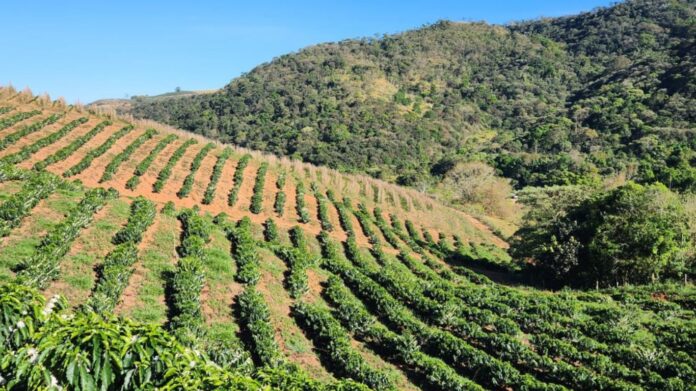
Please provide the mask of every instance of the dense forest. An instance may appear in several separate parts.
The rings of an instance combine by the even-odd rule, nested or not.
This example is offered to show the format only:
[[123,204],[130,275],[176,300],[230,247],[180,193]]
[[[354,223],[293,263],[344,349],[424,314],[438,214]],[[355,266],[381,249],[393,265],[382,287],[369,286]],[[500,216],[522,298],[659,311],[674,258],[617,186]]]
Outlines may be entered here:
[[603,177],[619,175],[645,184],[659,181],[676,190],[696,189],[695,150],[696,30],[694,1],[636,0],[569,17],[535,20],[502,26],[444,21],[400,34],[317,45],[273,60],[236,79],[216,93],[155,100],[133,97],[129,110],[136,116],[158,120],[225,141],[344,170],[362,172],[402,184],[426,188],[441,182],[460,163],[480,162],[493,167],[498,175],[511,179],[515,187],[592,183]]

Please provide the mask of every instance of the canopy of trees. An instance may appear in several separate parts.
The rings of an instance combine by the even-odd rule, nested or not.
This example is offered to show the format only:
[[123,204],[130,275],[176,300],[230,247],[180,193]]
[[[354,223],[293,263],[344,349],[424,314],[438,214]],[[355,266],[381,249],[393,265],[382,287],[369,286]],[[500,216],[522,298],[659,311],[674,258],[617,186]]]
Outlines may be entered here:
[[[627,283],[644,283],[696,274],[696,268],[693,257],[693,241],[688,215],[679,197],[661,184],[643,186],[635,183],[629,183],[616,189],[594,193],[582,188],[565,188],[550,197],[533,197],[525,224],[516,234],[510,251],[519,261],[527,262],[531,276],[555,287],[564,285],[585,286],[608,286]],[[541,193],[545,196],[555,192],[549,189]]]
[[442,168],[455,167],[457,162],[482,161],[496,167],[498,174],[510,178],[516,187],[591,183],[599,177],[622,173],[639,183],[661,182],[674,189],[693,190],[696,186],[695,94],[696,90],[696,15],[693,1],[635,0],[571,17],[538,20],[503,26],[445,21],[396,35],[317,45],[273,60],[232,81],[217,93],[153,100],[132,100],[132,114],[159,120],[225,141],[351,171],[359,171],[408,185],[428,185],[446,178]]

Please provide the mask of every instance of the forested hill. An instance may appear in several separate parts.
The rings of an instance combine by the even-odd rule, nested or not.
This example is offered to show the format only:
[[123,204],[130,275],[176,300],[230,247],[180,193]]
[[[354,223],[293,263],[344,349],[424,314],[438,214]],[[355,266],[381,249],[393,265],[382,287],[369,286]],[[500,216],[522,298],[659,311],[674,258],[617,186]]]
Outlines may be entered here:
[[482,161],[494,167],[517,186],[580,183],[620,173],[640,182],[661,181],[678,190],[696,189],[696,93],[696,9],[694,1],[656,1],[642,0],[623,3],[576,16],[516,23],[507,26],[443,21],[401,34],[317,45],[273,60],[236,79],[214,94],[154,101],[135,100],[130,111],[136,116],[158,120],[229,142],[347,170],[360,171],[404,184],[426,186],[438,181],[459,162]]

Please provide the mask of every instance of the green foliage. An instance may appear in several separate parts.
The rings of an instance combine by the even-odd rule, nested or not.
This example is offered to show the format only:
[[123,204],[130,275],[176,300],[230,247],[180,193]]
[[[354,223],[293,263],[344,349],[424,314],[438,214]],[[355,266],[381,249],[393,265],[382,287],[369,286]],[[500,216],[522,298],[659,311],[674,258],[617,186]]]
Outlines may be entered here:
[[104,130],[107,126],[111,125],[111,121],[102,121],[88,132],[78,137],[69,144],[56,152],[50,155],[43,160],[35,163],[33,167],[34,170],[41,170],[50,165],[66,159],[78,149]]
[[106,141],[97,147],[90,150],[86,153],[80,161],[68,169],[62,174],[65,178],[79,174],[88,168],[94,160],[104,154],[119,140],[135,128],[133,125],[127,125],[111,135]]
[[232,244],[232,256],[237,265],[237,272],[235,279],[240,282],[251,285],[255,285],[258,281],[260,277],[259,260],[256,248],[256,243],[252,235],[251,226],[251,220],[247,217],[245,217],[238,222],[236,229],[227,230],[228,236]]
[[213,200],[215,193],[216,188],[220,178],[224,165],[231,155],[232,154],[232,150],[226,147],[218,157],[218,158],[211,174],[210,181],[205,191],[203,200],[203,204],[210,204]]
[[340,377],[351,378],[361,382],[376,390],[396,390],[395,386],[385,374],[372,368],[354,348],[351,344],[350,338],[337,320],[332,317],[330,312],[317,306],[299,302],[292,307],[292,313],[298,321],[299,325],[311,336],[315,344],[327,358],[331,365],[332,371]]
[[123,292],[128,285],[128,281],[134,270],[132,267],[137,260],[138,253],[136,242],[127,241],[117,245],[105,258],[104,263],[98,268],[99,276],[94,291],[86,304],[85,308],[100,314],[105,314],[112,313],[118,303]]
[[262,210],[263,202],[263,195],[265,179],[268,167],[268,163],[264,162],[259,166],[256,177],[255,182],[253,189],[253,194],[251,200],[250,211],[255,214],[259,214]]
[[[320,383],[292,365],[260,368],[250,376],[249,370],[234,364],[234,358],[225,359],[222,355],[232,353],[228,345],[210,344],[204,352],[185,347],[158,325],[139,324],[108,314],[100,315],[80,312],[70,315],[62,311],[67,305],[60,297],[53,298],[47,303],[37,291],[17,284],[5,284],[0,287],[0,347],[0,367],[3,373],[3,386],[9,390],[40,389],[121,390],[125,391],[149,389],[172,390],[264,390],[269,389],[319,391],[368,391],[365,386],[349,380],[327,383]],[[257,316],[248,316],[256,321]]]
[[192,145],[196,144],[198,140],[192,139],[187,139],[183,144],[178,147],[176,151],[172,154],[167,163],[158,174],[157,179],[153,185],[153,192],[157,193],[161,192],[162,189],[168,180],[171,175],[173,168],[176,164],[183,156],[188,148]]
[[523,227],[517,232],[511,251],[518,260],[532,259],[534,264],[529,267],[551,285],[604,286],[622,283],[642,283],[669,278],[680,278],[685,274],[693,276],[696,272],[687,257],[693,245],[690,238],[688,219],[679,198],[662,185],[645,186],[631,183],[615,189],[575,198],[571,196],[549,204],[536,204]]
[[264,224],[264,238],[266,242],[273,243],[277,243],[279,240],[279,235],[278,228],[274,220],[269,217]]
[[46,198],[56,190],[59,185],[60,180],[52,174],[44,173],[31,175],[20,191],[9,197],[5,202],[0,205],[0,236],[7,236],[12,228],[18,227],[22,221],[40,201]]
[[192,161],[190,165],[189,174],[185,178],[181,188],[177,193],[177,198],[185,198],[189,194],[192,189],[195,177],[195,175],[199,169],[201,164],[203,160],[207,155],[215,146],[213,143],[208,143],[197,154]]
[[32,144],[26,145],[19,151],[10,155],[3,157],[2,160],[12,164],[16,164],[27,159],[39,150],[58,141],[78,126],[88,121],[87,117],[80,117],[79,119],[74,120],[62,127],[57,131],[36,141]]
[[333,226],[330,220],[329,216],[328,207],[329,207],[325,197],[318,191],[315,191],[314,193],[317,201],[318,209],[318,215],[320,223],[322,230],[331,231],[333,230]]
[[178,137],[173,134],[169,134],[161,140],[158,143],[148,154],[143,160],[139,162],[134,171],[132,176],[126,183],[126,189],[133,190],[139,183],[140,177],[145,174],[145,173],[154,161],[158,154],[168,145],[175,141]]
[[250,349],[257,364],[261,366],[265,366],[276,367],[284,363],[285,359],[280,351],[276,341],[274,329],[271,323],[270,315],[270,311],[261,294],[257,292],[251,284],[238,296],[238,301],[240,318],[244,331],[250,336]]
[[114,235],[112,242],[117,245],[127,242],[139,243],[142,239],[142,236],[149,226],[153,224],[156,213],[156,208],[153,202],[148,200],[141,196],[135,199],[131,204],[130,215],[125,226]]
[[18,281],[29,286],[40,288],[45,288],[50,281],[55,279],[59,273],[59,265],[61,260],[69,250],[72,243],[77,237],[82,229],[91,223],[94,214],[104,206],[108,199],[117,197],[117,193],[114,189],[107,190],[100,188],[95,188],[87,191],[84,197],[70,212],[67,216],[42,238],[40,243],[33,255],[21,262],[17,273]]
[[696,173],[692,163],[696,149],[693,136],[696,81],[693,71],[696,59],[692,54],[693,2],[636,0],[569,17],[547,18],[502,26],[443,21],[399,34],[316,45],[278,58],[243,75],[215,93],[151,101],[133,101],[132,111],[136,116],[154,119],[250,148],[303,159],[308,162],[368,174],[413,187],[440,181],[451,162],[474,161],[491,163],[518,188],[529,186],[584,184],[621,172],[637,174],[636,181],[648,183],[659,181],[681,190],[695,189]]
[[309,213],[306,204],[304,196],[305,196],[305,191],[303,182],[297,179],[296,184],[296,211],[299,217],[300,222],[307,224],[310,220]]
[[37,115],[42,112],[38,110],[33,110],[28,112],[20,112],[13,115],[4,119],[0,120],[0,130],[4,130],[24,120],[32,117]]
[[243,181],[243,177],[244,171],[248,164],[252,156],[246,154],[241,157],[237,163],[234,174],[233,178],[234,184],[228,195],[228,206],[232,207],[236,204],[239,192],[241,188]]
[[8,147],[14,144],[19,140],[24,137],[28,135],[36,132],[40,130],[46,126],[50,125],[56,122],[65,116],[64,112],[59,114],[53,114],[48,117],[30,125],[25,126],[16,131],[9,134],[0,139],[0,150],[4,150]]
[[132,142],[121,152],[115,156],[109,164],[105,168],[101,178],[98,182],[102,183],[111,179],[121,165],[122,164],[129,159],[134,152],[147,141],[153,138],[157,133],[157,131],[153,129],[147,129],[143,134],[139,136]]

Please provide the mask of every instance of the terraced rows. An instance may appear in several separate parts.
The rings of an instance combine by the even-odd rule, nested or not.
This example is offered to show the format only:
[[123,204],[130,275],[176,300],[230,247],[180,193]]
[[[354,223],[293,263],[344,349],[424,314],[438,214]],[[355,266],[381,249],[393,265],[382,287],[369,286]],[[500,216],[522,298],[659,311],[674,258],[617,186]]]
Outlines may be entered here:
[[[248,376],[260,384],[273,384],[271,372],[310,390],[324,388],[393,390],[570,389],[692,389],[696,381],[694,299],[678,294],[658,299],[649,291],[566,292],[556,293],[512,287],[493,282],[478,270],[510,267],[499,239],[469,223],[471,218],[426,199],[372,182],[306,166],[273,160],[162,130],[156,131],[60,106],[37,107],[35,115],[13,116],[35,109],[19,101],[0,102],[0,123],[8,124],[0,134],[9,146],[0,155],[0,289],[9,299],[20,290],[12,281],[41,290],[47,296],[62,294],[70,299],[71,324],[96,313],[108,322],[117,322],[110,313],[153,324],[172,335],[172,344],[206,353],[192,359],[195,366],[215,361],[218,369]],[[59,382],[68,376],[63,369],[54,368]],[[51,111],[67,114],[55,119]]]

